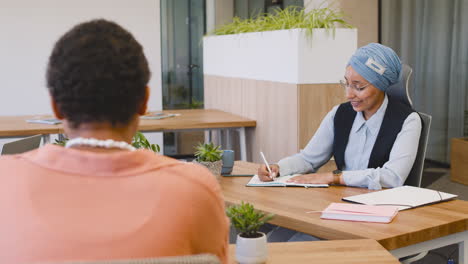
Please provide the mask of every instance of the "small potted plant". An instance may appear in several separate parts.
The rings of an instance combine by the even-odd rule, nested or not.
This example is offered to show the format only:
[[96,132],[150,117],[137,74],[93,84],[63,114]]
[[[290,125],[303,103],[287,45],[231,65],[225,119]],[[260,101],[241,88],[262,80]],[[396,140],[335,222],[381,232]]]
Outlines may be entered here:
[[254,209],[252,204],[241,202],[241,204],[228,207],[226,211],[228,216],[230,219],[232,224],[239,233],[236,242],[236,260],[242,263],[247,263],[251,264],[256,263],[264,263],[267,259],[267,242],[266,235],[258,230],[260,227],[273,218],[273,214],[268,215]]
[[200,164],[206,167],[219,179],[221,174],[222,164],[222,155],[223,151],[220,150],[220,146],[216,146],[211,142],[209,143],[200,143],[195,147],[196,151],[194,154],[196,158],[195,162]]

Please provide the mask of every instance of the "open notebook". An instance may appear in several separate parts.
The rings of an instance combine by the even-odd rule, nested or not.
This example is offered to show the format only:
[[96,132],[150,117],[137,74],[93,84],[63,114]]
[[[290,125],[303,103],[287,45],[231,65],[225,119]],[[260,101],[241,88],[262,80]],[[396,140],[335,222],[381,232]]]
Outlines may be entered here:
[[259,175],[254,175],[251,179],[246,185],[246,186],[251,187],[307,187],[305,188],[314,187],[329,187],[329,185],[327,184],[304,184],[294,183],[290,183],[286,182],[293,177],[301,175],[299,174],[294,174],[296,175],[285,176],[281,176],[274,179],[274,181],[266,182],[261,181],[258,176]]
[[179,116],[182,114],[166,113],[148,113],[140,117],[140,119],[147,120],[156,120],[168,118],[173,117]]
[[352,196],[342,198],[343,201],[351,202],[369,205],[380,205],[378,206],[386,205],[397,206],[401,210],[411,209],[412,208],[435,203],[452,199],[457,197],[457,195],[442,192],[434,190],[409,186],[403,186],[375,192]]

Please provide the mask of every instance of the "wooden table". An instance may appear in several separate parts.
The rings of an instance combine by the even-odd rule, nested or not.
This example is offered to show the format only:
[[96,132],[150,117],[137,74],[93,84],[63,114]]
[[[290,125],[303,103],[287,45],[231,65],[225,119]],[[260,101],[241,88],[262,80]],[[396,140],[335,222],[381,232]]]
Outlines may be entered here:
[[[256,121],[222,111],[213,109],[190,109],[188,110],[168,110],[163,112],[167,113],[182,114],[179,116],[156,120],[140,120],[139,130],[146,132],[167,132],[193,130],[208,130],[209,134],[208,141],[211,141],[211,131],[220,131],[225,129],[228,131],[233,130],[239,132],[240,140],[240,152],[241,160],[246,160],[246,136],[245,127],[256,127]],[[27,123],[25,119],[50,118],[50,116],[0,116],[0,137],[17,137],[41,134],[45,135],[45,141],[49,142],[48,138],[50,134],[59,134],[64,133],[62,125],[51,125]]]
[[[245,187],[249,177],[223,177],[220,182],[227,205],[238,204],[242,201],[250,202],[258,209],[270,213],[277,214],[271,223],[318,237],[331,240],[344,239],[360,239],[365,238],[375,240],[397,257],[401,257],[452,244],[458,243],[460,247],[460,259],[468,262],[468,202],[459,200],[450,201],[399,212],[391,224],[386,224],[342,221],[332,220],[322,220],[319,213],[305,213],[309,211],[320,211],[324,209],[332,202],[341,202],[342,197],[372,192],[368,189],[339,186],[332,186],[328,188],[271,187]],[[259,165],[236,161],[235,166],[235,172],[241,174],[254,173]],[[328,164],[329,170],[333,168],[333,164]]]
[[[324,241],[300,242],[274,243],[268,243],[268,259],[266,263],[270,264],[279,263],[277,264],[292,263],[296,264],[307,263],[348,264],[376,263],[383,264],[399,264],[400,262],[374,240],[368,239],[360,239],[358,240],[346,240]],[[230,263],[238,263],[235,260],[235,245],[231,244],[229,249],[230,259]]]
[[0,116],[0,138],[4,137],[5,138],[29,136],[40,134],[57,134],[62,132],[63,130],[61,125],[57,125],[37,124],[28,123],[24,120],[30,119],[51,118],[51,116],[42,115],[37,115],[35,116]]

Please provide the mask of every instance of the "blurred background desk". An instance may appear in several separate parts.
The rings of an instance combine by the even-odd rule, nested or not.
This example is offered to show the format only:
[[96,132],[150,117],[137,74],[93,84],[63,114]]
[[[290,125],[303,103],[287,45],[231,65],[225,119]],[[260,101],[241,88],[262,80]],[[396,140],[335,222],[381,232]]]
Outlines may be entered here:
[[[161,111],[165,113],[180,114],[180,116],[154,120],[140,120],[139,130],[145,132],[171,132],[176,131],[199,130],[208,131],[208,137],[204,140],[211,141],[211,137],[212,131],[217,131],[220,138],[222,135],[221,130],[235,131],[239,133],[239,145],[241,160],[247,160],[246,127],[256,127],[256,121],[233,114],[213,109],[190,109],[188,110],[175,110]],[[42,116],[36,115],[34,116],[0,116],[0,138],[11,138],[42,134],[44,135],[44,142],[50,142],[50,134],[59,134],[64,133],[62,125],[52,125],[28,123],[25,120],[29,119],[50,118],[50,116]]]
[[43,142],[48,143],[50,140],[50,135],[62,133],[63,130],[61,125],[35,124],[26,122],[27,119],[50,118],[52,116],[38,115],[30,116],[0,116],[0,138],[16,138],[41,134],[43,135]]
[[212,132],[216,130],[217,134],[218,145],[224,140],[222,138],[224,135],[223,131],[226,130],[226,137],[227,141],[225,149],[232,149],[231,143],[229,141],[229,131],[234,131],[239,133],[239,147],[241,160],[246,161],[248,153],[246,140],[246,128],[256,126],[256,121],[251,119],[245,118],[241,116],[214,109],[191,109],[187,110],[171,110],[163,111],[164,113],[181,114],[179,116],[157,120],[140,120],[139,130],[146,132],[168,132],[194,130],[200,130],[209,131],[207,136],[204,140],[208,142],[212,141]]

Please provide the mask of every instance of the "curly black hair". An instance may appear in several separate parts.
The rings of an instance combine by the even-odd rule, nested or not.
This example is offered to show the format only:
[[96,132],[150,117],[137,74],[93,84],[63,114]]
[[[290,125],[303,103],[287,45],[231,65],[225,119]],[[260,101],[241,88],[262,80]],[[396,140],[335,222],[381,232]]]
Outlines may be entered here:
[[79,24],[63,35],[56,43],[50,56],[46,76],[48,89],[60,112],[69,122],[72,127],[76,128],[85,123],[107,122],[114,126],[127,125],[143,103],[146,93],[146,88],[151,74],[142,47],[129,32],[114,22],[99,19]]

